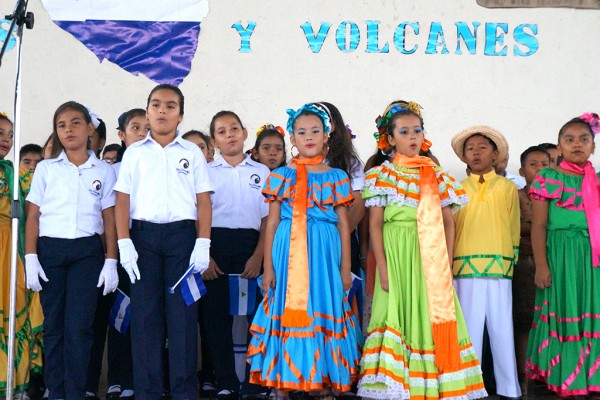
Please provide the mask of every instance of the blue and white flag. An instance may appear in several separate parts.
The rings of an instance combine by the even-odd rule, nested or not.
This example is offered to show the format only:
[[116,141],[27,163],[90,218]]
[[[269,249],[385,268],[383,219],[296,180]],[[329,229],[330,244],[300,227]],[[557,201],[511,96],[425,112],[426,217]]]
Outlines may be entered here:
[[85,0],[41,0],[44,6],[53,21],[60,27],[71,34],[97,56],[100,61],[107,59],[134,75],[142,74],[158,83],[180,84],[189,73],[192,60],[197,49],[201,22],[208,13],[208,0]]
[[131,318],[131,313],[130,300],[128,296],[124,294],[121,290],[117,290],[116,294],[116,298],[110,313],[109,318],[109,323],[119,332],[124,335],[126,335],[130,324]]
[[256,278],[251,278],[249,279],[243,278],[238,274],[230,274],[229,277],[230,301],[230,315],[251,315],[255,313],[258,286]]
[[183,280],[180,285],[180,289],[187,307],[194,303],[207,293],[207,290],[204,284],[200,273],[193,274],[191,271],[188,271],[187,276]]

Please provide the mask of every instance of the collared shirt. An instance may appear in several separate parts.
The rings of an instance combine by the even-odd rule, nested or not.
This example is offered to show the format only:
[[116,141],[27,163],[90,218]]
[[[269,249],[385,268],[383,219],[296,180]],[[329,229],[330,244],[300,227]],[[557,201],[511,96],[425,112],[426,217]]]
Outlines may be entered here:
[[213,191],[212,185],[208,176],[206,162],[200,149],[194,144],[184,139],[178,134],[173,142],[167,144],[164,148],[148,134],[146,138],[130,145],[124,155],[121,164],[115,190],[130,195],[130,218],[157,223],[167,223],[185,220],[197,220],[197,199],[196,194]]
[[518,259],[518,250],[520,234],[520,211],[517,187],[510,181],[503,177],[498,175],[493,171],[483,175],[484,183],[479,182],[481,175],[471,174],[461,182],[469,197],[469,203],[454,215],[455,223],[455,242],[454,251],[453,270],[455,278],[512,278],[514,267]]
[[223,157],[209,163],[209,173],[211,180],[214,184],[214,192],[211,196],[213,208],[212,227],[218,227],[236,229],[251,229],[260,230],[261,219],[268,215],[268,206],[262,194],[262,189],[270,171],[268,167],[251,159],[247,154],[243,161],[234,167],[227,163]]
[[[351,183],[351,187],[352,191],[362,191],[365,186],[365,172],[361,163],[358,158],[352,158],[350,165],[350,171],[349,171]],[[329,165],[329,161],[325,158],[323,161],[324,164]]]
[[93,152],[88,151],[89,157],[84,164],[77,166],[70,162],[63,150],[57,159],[42,160],[36,168],[30,191],[26,199],[30,203],[36,204],[40,208],[39,231],[39,236],[68,239],[87,237],[104,232],[102,211],[115,205],[115,195],[113,190],[116,179],[112,166],[98,159]]

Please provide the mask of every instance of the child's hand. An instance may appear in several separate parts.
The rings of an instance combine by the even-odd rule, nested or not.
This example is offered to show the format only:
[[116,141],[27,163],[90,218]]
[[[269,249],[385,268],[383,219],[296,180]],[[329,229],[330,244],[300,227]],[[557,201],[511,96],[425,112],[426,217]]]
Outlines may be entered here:
[[271,269],[265,269],[261,282],[261,288],[264,293],[268,292],[270,288],[275,288],[276,286],[276,278],[273,270]]
[[206,281],[207,280],[214,280],[218,278],[220,276],[224,274],[219,268],[216,263],[211,256],[208,269],[202,274],[202,279]]
[[352,286],[353,282],[352,281],[352,276],[350,270],[346,271],[342,269],[341,275],[343,287],[344,291],[345,291],[349,290]]
[[381,287],[383,291],[388,292],[389,290],[389,284],[387,270],[386,270],[382,273],[380,273],[379,278]]
[[254,255],[252,255],[246,262],[244,270],[240,276],[240,277],[248,279],[251,278],[257,278],[260,274],[262,266],[262,259]]
[[547,287],[551,286],[552,282],[552,278],[550,270],[548,265],[536,267],[535,279],[535,283],[538,288],[543,289],[547,288]]

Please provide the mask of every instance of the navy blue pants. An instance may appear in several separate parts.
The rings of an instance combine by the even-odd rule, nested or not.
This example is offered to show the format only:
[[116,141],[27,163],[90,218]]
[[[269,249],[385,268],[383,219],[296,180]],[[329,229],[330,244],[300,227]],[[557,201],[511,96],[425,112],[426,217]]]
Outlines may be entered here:
[[45,368],[44,377],[49,393],[49,400],[59,399],[80,400],[84,398],[87,374],[93,338],[93,323],[98,295],[96,286],[104,260],[104,250],[100,236],[94,236],[76,239],[63,239],[40,237],[38,241],[38,256],[49,282],[42,282],[40,299],[44,315],[44,334]]
[[[206,281],[207,295],[200,300],[200,308],[202,340],[206,342],[214,368],[214,372],[218,391],[226,389],[236,392],[240,391],[240,383],[235,370],[235,362],[232,337],[232,324],[233,320],[230,315],[229,274],[241,274],[248,259],[255,251],[259,236],[259,232],[252,229],[238,229],[212,228],[211,233],[211,256],[225,274],[214,280]],[[246,376],[250,366],[246,365]]]
[[162,224],[133,220],[130,234],[139,256],[138,263],[141,279],[131,286],[131,333],[134,375],[134,388],[136,398],[146,400],[159,400],[163,392],[163,357],[165,337],[168,336],[169,360],[170,392],[174,400],[188,400],[197,399],[197,380],[196,376],[197,360],[197,302],[187,307],[178,287],[173,295],[167,291],[187,270],[196,239],[196,226],[194,220],[187,220]]

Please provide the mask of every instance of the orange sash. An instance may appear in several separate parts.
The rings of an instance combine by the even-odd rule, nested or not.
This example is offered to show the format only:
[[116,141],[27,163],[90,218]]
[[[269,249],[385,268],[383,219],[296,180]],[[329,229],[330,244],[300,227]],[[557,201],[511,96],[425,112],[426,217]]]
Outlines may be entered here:
[[293,198],[293,208],[290,243],[285,306],[282,318],[282,326],[289,328],[298,328],[310,326],[311,320],[307,312],[309,285],[307,238],[307,225],[308,179],[305,165],[317,165],[322,163],[324,157],[322,155],[303,159],[295,158],[290,162],[296,164],[296,179],[295,192]]
[[430,158],[421,156],[409,157],[397,153],[393,160],[394,164],[407,168],[418,168],[420,172],[420,198],[417,210],[417,219],[418,235],[425,281],[433,338],[435,346],[436,365],[440,371],[449,372],[458,370],[461,363],[456,320],[452,276],[446,242],[438,185],[434,168],[436,165]]

